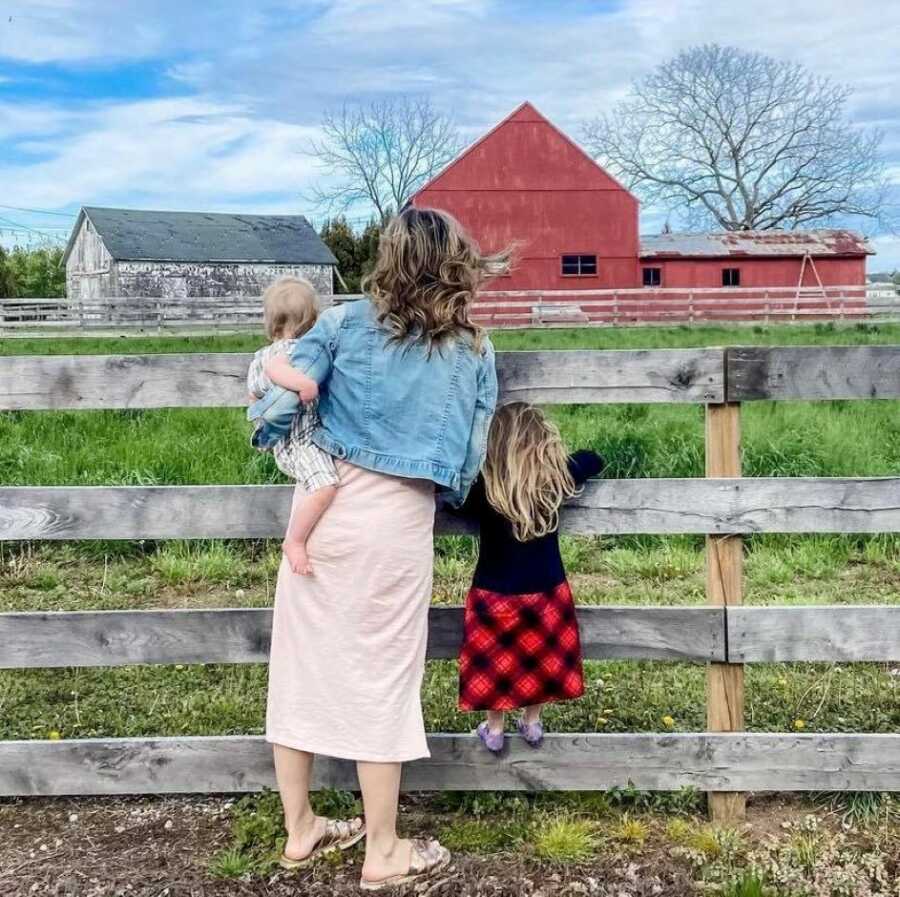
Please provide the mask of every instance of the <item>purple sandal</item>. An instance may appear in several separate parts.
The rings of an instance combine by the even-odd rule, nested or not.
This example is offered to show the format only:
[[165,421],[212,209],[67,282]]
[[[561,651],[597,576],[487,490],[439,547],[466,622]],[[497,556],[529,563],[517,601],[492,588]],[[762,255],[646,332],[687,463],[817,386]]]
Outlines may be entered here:
[[476,727],[476,733],[486,748],[494,754],[499,754],[503,751],[505,740],[505,735],[502,731],[498,733],[494,733],[490,731],[487,721],[484,721]]
[[527,725],[521,717],[516,723],[517,731],[530,747],[537,748],[541,746],[544,736],[544,728],[541,720]]

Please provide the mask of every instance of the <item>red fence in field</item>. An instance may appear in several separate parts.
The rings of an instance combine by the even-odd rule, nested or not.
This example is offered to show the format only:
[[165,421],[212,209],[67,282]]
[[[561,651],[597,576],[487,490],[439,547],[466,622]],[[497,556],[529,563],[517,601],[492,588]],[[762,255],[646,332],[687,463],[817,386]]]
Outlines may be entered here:
[[[628,326],[638,324],[766,323],[836,320],[900,320],[900,297],[892,289],[847,286],[797,290],[786,287],[698,289],[662,288],[607,290],[522,291],[485,290],[476,304],[475,317],[483,326],[500,328],[568,326]],[[32,336],[41,334],[102,332],[127,333],[258,329],[262,323],[262,310],[259,296],[181,298],[142,297],[71,300],[56,299],[0,300],[0,334],[7,336]],[[359,298],[356,294],[327,297],[337,303]]]

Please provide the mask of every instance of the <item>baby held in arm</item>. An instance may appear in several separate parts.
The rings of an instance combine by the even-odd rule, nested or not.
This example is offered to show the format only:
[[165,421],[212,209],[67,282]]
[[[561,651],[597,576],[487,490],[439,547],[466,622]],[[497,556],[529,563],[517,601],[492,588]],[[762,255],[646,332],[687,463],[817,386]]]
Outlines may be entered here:
[[307,492],[302,501],[294,503],[283,545],[283,552],[294,574],[309,575],[313,572],[307,549],[307,540],[319,520],[334,498],[339,482],[333,458],[314,443],[312,435],[319,425],[317,408],[318,388],[316,381],[292,367],[288,359],[299,338],[313,326],[318,316],[318,298],[311,284],[299,278],[281,278],[267,290],[263,298],[266,330],[271,342],[255,354],[248,373],[248,386],[251,400],[258,405],[274,398],[276,407],[280,401],[277,392],[286,399],[285,390],[299,396],[299,405],[290,403],[290,423],[278,432],[267,427],[265,414],[255,414],[252,404],[250,415],[257,423],[251,443],[260,451],[271,451],[280,470],[299,484]]

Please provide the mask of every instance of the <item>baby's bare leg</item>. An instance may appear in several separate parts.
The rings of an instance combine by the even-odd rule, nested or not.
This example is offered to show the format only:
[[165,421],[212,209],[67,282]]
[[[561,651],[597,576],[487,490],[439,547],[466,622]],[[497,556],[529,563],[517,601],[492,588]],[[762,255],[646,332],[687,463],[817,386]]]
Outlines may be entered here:
[[335,497],[338,486],[330,485],[323,487],[308,495],[294,507],[282,547],[293,572],[302,575],[310,575],[312,571],[306,549],[307,539],[323,514]]

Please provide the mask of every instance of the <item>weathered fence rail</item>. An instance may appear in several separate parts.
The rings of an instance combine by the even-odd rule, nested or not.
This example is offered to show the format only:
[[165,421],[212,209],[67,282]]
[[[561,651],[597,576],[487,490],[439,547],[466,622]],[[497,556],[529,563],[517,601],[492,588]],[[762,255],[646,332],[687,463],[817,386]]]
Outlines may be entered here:
[[[0,407],[11,410],[246,406],[246,372],[251,355],[216,353],[188,355],[8,356],[0,367]],[[546,403],[687,402],[723,402],[725,374],[721,349],[674,349],[665,351],[635,350],[596,352],[586,350],[501,353],[498,357],[498,377],[506,399]]]
[[[0,614],[0,668],[45,668],[187,663],[258,663],[267,661],[271,626],[271,609],[247,609],[108,611]],[[708,661],[726,659],[724,618],[718,609],[703,607],[632,607],[612,606],[578,608],[583,652],[588,659],[617,658]],[[462,637],[462,607],[434,607],[430,609],[428,659],[456,658]]]
[[[584,655],[587,659],[623,659],[705,661],[744,663],[783,661],[891,661],[900,658],[900,611],[894,606],[734,607],[615,606],[580,606],[578,616]],[[116,666],[133,664],[258,663],[267,661],[271,626],[271,610],[266,608],[232,609],[47,612],[8,613],[0,616],[0,668],[11,669]],[[435,607],[430,609],[428,659],[456,658],[462,637],[462,607]]]
[[[900,753],[895,735],[708,733],[658,735],[652,734],[548,734],[539,753],[513,740],[502,760],[493,758],[472,735],[435,734],[428,737],[431,759],[404,764],[402,786],[405,790],[596,790],[631,785],[642,790],[674,790],[685,787],[746,790],[896,790],[900,772]],[[175,737],[171,738],[87,739],[72,741],[13,741],[0,743],[0,780],[4,793],[13,796],[103,795],[256,791],[275,787],[270,747],[260,736]],[[314,765],[313,787],[358,788],[354,763],[322,757]]]
[[[862,346],[858,347],[746,347],[726,349],[612,350],[608,351],[574,350],[498,353],[498,373],[503,399],[543,403],[718,403],[768,399],[802,399],[806,400],[900,398],[900,355],[894,346]],[[106,408],[237,407],[246,404],[245,376],[250,354],[217,353],[185,355],[8,356],[0,363],[0,410],[77,410]]]
[[[574,324],[609,326],[640,323],[768,322],[772,323],[811,320],[900,320],[900,296],[882,288],[853,286],[742,288],[653,288],[586,290],[485,290],[474,308],[477,320],[489,327],[570,326]],[[261,301],[258,296],[202,297],[114,297],[99,299],[64,299],[0,300],[0,333],[19,336],[46,331],[81,333],[104,331],[170,332],[259,328],[262,323]],[[356,294],[327,297],[327,301],[343,302],[360,297]]]
[[[552,735],[539,755],[514,745],[499,761],[480,750],[470,735],[431,735],[432,757],[407,767],[403,786],[412,789],[597,789],[630,784],[643,789],[669,789],[689,785],[709,790],[711,811],[718,818],[739,815],[741,792],[758,789],[900,790],[900,734],[743,734],[743,663],[776,661],[876,661],[900,659],[900,607],[741,607],[741,535],[765,532],[900,532],[900,478],[740,478],[739,403],[753,399],[900,399],[900,346],[833,348],[750,348],[641,351],[500,353],[498,359],[502,399],[581,403],[648,402],[701,403],[707,406],[708,479],[595,480],[564,510],[563,527],[570,533],[706,533],[709,607],[580,607],[579,614],[586,657],[692,661],[709,663],[708,732],[688,734]],[[291,489],[276,486],[58,487],[0,487],[0,540],[262,538],[283,533]],[[269,750],[259,736],[241,736],[0,742],[0,795],[106,794],[253,790],[273,784]],[[180,663],[264,663],[272,621],[269,609],[0,613],[0,669]],[[0,410],[33,410],[239,406],[245,401],[243,380],[249,355],[16,357],[0,359]],[[430,613],[429,658],[453,658],[461,637],[461,609],[435,606]],[[318,785],[355,787],[352,765],[326,759],[315,767]],[[445,513],[437,520],[440,532],[466,532],[461,519]]]
[[[888,532],[900,526],[900,478],[715,478],[594,480],[563,510],[562,519],[567,532],[580,535],[669,533],[674,534],[828,533],[832,532],[867,533]],[[291,486],[226,486],[86,487],[0,487],[0,540],[269,538],[283,536],[287,522]],[[468,533],[467,523],[445,511],[437,517],[438,533]]]

